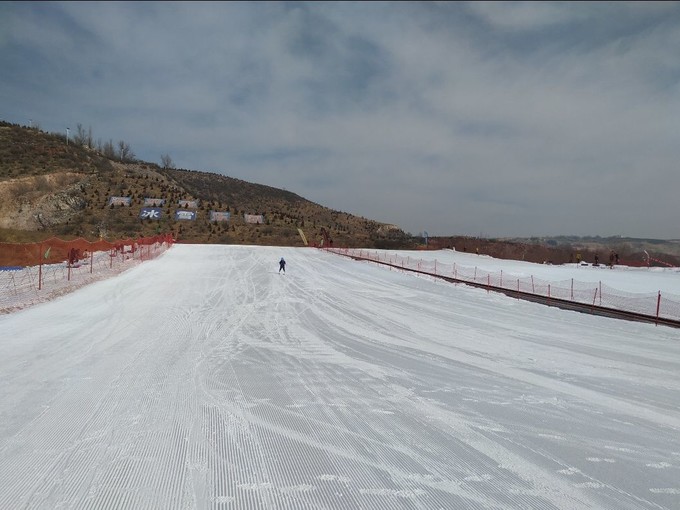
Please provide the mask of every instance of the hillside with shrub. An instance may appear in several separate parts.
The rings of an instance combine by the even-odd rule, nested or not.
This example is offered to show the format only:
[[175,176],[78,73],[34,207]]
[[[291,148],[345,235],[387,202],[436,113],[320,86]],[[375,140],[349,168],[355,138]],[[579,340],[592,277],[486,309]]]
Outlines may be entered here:
[[[43,132],[38,129],[0,122],[0,240],[7,242],[35,241],[53,236],[109,239],[150,236],[159,233],[172,233],[179,242],[304,246],[302,231],[309,244],[334,243],[338,246],[395,247],[415,247],[415,240],[397,227],[321,206],[291,192],[212,173],[161,167],[154,163],[135,160],[128,144],[119,142],[117,151],[112,142],[87,145],[85,137],[67,140],[65,136]],[[164,200],[158,220],[141,218],[140,212],[148,198]],[[176,220],[180,200],[195,202],[195,220]],[[210,211],[229,213],[229,221],[210,221]],[[245,215],[262,216],[262,224],[245,223]],[[129,199],[129,206],[111,204],[112,196]]]
[[[291,192],[214,173],[174,168],[168,155],[160,156],[164,165],[136,160],[129,143],[97,140],[80,126],[71,139],[62,134],[44,132],[36,126],[28,127],[0,121],[0,242],[34,242],[56,236],[65,239],[110,240],[145,237],[168,233],[180,242],[293,246],[304,246],[303,234],[309,245],[328,245],[332,240],[335,246],[393,249],[434,249],[451,248],[509,259],[558,264],[574,262],[579,254],[583,261],[593,263],[596,255],[605,264],[612,250],[618,254],[622,263],[633,265],[680,265],[680,241],[565,236],[524,239],[491,239],[461,236],[423,238],[406,233],[398,227],[322,206]],[[147,199],[164,200],[157,219],[141,218],[140,213]],[[175,219],[181,201],[195,202],[195,221]],[[211,221],[211,210],[229,214],[229,221]],[[246,223],[246,215],[262,217],[262,224]],[[130,203],[126,206],[111,204],[112,197],[124,198]]]

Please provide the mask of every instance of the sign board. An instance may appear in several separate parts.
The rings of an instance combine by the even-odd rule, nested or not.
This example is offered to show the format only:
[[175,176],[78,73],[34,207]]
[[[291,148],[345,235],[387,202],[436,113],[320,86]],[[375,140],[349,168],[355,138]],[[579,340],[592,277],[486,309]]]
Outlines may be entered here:
[[245,223],[259,224],[263,224],[264,223],[264,219],[263,215],[254,215],[244,214],[244,219]]
[[188,220],[192,221],[196,220],[196,211],[182,210],[177,210],[175,213],[175,220]]
[[210,221],[221,222],[225,221],[229,221],[230,217],[230,212],[212,211],[210,211]]
[[195,209],[199,207],[198,200],[179,200],[178,204],[180,206],[179,207]]
[[121,197],[111,196],[108,201],[108,205],[121,206],[130,206],[132,198],[130,197]]
[[155,207],[159,207],[165,205],[166,200],[165,199],[155,198],[145,198],[144,201],[144,206]]
[[141,209],[139,217],[143,219],[148,219],[159,220],[162,215],[162,209],[155,207],[145,207]]

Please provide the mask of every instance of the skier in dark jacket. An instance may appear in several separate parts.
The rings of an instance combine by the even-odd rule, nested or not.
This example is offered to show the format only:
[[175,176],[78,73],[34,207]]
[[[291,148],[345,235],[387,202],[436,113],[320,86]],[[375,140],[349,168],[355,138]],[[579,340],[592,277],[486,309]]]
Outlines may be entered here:
[[286,263],[283,257],[282,257],[279,262],[279,267],[280,265],[279,272],[279,273],[283,270],[284,274],[285,272],[285,267]]

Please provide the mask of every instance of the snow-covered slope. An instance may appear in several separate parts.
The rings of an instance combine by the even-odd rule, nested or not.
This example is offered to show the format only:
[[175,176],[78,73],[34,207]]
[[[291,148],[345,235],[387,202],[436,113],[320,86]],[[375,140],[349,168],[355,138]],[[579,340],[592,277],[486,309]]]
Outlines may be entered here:
[[[311,249],[177,245],[158,259],[44,304],[0,318],[0,508],[192,509],[217,508],[258,509],[439,509],[671,509],[680,507],[680,341],[678,330],[579,314],[520,301],[480,290],[417,277]],[[278,258],[286,257],[288,274],[278,274]]]

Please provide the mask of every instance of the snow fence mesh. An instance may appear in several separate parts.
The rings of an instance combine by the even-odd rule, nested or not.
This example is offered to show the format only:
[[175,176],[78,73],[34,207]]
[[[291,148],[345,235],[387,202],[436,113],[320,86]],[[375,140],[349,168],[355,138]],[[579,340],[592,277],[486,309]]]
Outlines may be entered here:
[[88,284],[120,273],[145,261],[155,258],[167,250],[174,243],[171,235],[163,235],[136,239],[128,239],[112,242],[102,240],[93,242],[82,239],[67,241],[56,238],[52,238],[39,243],[0,243],[0,313],[6,313],[55,298]]
[[329,248],[328,251],[364,260],[373,261],[434,276],[443,276],[459,281],[526,294],[639,314],[654,318],[660,318],[680,321],[680,296],[659,291],[647,293],[632,293],[613,288],[601,283],[583,282],[572,279],[560,281],[548,281],[532,276],[518,277],[501,272],[488,272],[479,268],[462,266],[455,263],[451,264],[442,263],[436,260],[425,260],[362,249],[340,248]]

